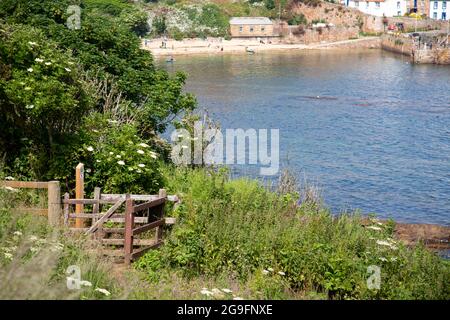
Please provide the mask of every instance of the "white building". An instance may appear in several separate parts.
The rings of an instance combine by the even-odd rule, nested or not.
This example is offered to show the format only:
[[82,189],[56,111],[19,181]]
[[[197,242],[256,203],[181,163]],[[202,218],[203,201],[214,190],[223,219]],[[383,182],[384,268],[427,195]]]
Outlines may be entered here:
[[356,0],[346,0],[346,4],[348,7],[355,8],[364,13],[376,16],[383,16],[383,15],[387,17],[400,16],[404,15],[407,11],[407,0],[364,0],[360,1]]
[[450,0],[449,1],[445,0],[431,0],[430,3],[430,10],[429,15],[432,19],[441,20],[450,20],[450,7],[449,9],[450,4]]

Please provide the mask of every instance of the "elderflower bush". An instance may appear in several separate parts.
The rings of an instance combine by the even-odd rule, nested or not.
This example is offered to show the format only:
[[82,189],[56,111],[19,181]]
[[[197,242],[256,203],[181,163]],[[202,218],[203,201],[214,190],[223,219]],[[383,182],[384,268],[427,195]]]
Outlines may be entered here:
[[80,152],[83,154],[83,161],[85,165],[85,177],[89,190],[93,190],[94,187],[101,187],[104,192],[117,193],[146,193],[155,192],[163,186],[161,173],[159,167],[159,154],[154,151],[149,141],[145,141],[138,136],[136,128],[131,124],[122,124],[98,115],[88,121],[85,130],[87,138]]

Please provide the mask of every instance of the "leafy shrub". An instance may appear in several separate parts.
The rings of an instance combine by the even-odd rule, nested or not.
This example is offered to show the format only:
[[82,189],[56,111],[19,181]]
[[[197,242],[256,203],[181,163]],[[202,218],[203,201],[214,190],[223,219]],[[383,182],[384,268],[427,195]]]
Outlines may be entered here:
[[[392,239],[393,227],[389,224],[381,224],[372,218],[372,228],[364,228],[359,214],[334,217],[325,208],[303,203],[299,208],[295,205],[298,194],[289,200],[267,190],[256,182],[243,179],[229,181],[226,174],[210,170],[166,169],[168,191],[182,194],[183,203],[177,212],[178,217],[177,224],[167,238],[158,255],[144,256],[138,264],[145,270],[146,261],[153,266],[181,272],[190,278],[203,276],[212,277],[223,275],[233,277],[254,288],[255,296],[262,298],[281,298],[292,292],[314,292],[325,293],[330,299],[386,299],[440,299],[448,297],[449,266],[432,253],[419,246],[411,250]],[[371,265],[379,265],[382,270],[382,284],[380,290],[367,289],[367,267]],[[261,274],[262,270],[274,269],[268,274]],[[153,267],[150,272],[158,272]]]
[[305,16],[301,12],[301,14],[294,15],[293,17],[288,20],[288,24],[291,25],[307,25],[308,23],[308,22]]

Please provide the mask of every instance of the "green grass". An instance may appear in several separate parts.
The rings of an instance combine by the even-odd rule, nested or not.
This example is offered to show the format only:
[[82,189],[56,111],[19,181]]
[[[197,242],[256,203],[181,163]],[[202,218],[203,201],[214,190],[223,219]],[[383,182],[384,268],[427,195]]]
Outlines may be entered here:
[[[111,264],[87,253],[85,239],[69,237],[63,230],[52,229],[48,225],[46,217],[38,217],[30,214],[15,212],[15,208],[24,204],[30,197],[30,191],[10,191],[0,188],[0,299],[107,299],[120,296],[121,292],[114,279],[110,276]],[[66,285],[67,277],[66,270],[71,264],[79,267],[81,271],[81,279],[91,283],[91,287],[83,287],[79,290],[69,290]],[[106,289],[112,294],[108,296],[94,290],[97,288]]]
[[[160,250],[150,252],[134,265],[150,283],[164,282],[170,287],[170,279],[185,279],[194,283],[200,279],[207,279],[213,283],[227,279],[229,287],[234,286],[237,294],[241,294],[240,288],[245,288],[246,298],[277,299],[311,297],[326,297],[334,299],[449,299],[449,265],[420,245],[410,249],[393,239],[393,223],[381,224],[373,219],[373,229],[363,227],[360,214],[345,214],[335,217],[315,199],[305,196],[308,190],[280,194],[269,191],[257,182],[245,179],[228,180],[226,174],[208,170],[174,169],[169,167],[166,171],[169,193],[182,193],[183,204],[175,211],[178,221]],[[381,267],[381,290],[367,289],[367,268],[372,265]],[[299,197],[306,200],[298,208],[295,204]]]
[[[165,245],[158,250],[152,250],[134,264],[132,270],[121,272],[122,281],[112,276],[113,265],[107,261],[87,253],[86,239],[70,237],[61,230],[53,230],[47,226],[46,220],[14,212],[14,207],[29,198],[30,194],[0,189],[0,298],[71,299],[232,299],[238,297],[246,299],[450,299],[450,264],[420,245],[409,249],[394,239],[394,222],[382,223],[371,216],[371,228],[364,227],[359,212],[333,216],[321,202],[316,188],[306,185],[296,191],[297,181],[288,175],[284,175],[277,190],[271,191],[257,181],[246,179],[229,180],[227,170],[187,169],[165,166],[163,170],[168,194],[180,194],[183,203],[173,211],[166,213],[177,218],[177,224],[167,227],[165,234]],[[69,265],[81,266],[83,280],[89,281],[93,285],[77,291],[66,290],[66,270]],[[373,265],[381,267],[381,286],[379,290],[367,288],[368,267]],[[104,288],[113,293],[107,297],[93,289]],[[51,250],[60,244],[64,245],[58,250]],[[29,240],[33,236],[41,241]],[[302,198],[300,206],[296,204]]]

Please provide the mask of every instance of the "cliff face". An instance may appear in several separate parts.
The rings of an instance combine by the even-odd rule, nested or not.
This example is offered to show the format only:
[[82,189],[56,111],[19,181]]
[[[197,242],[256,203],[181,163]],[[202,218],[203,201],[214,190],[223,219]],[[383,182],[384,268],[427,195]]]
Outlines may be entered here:
[[328,23],[348,28],[355,28],[353,27],[361,28],[364,14],[354,9],[345,7],[341,5],[325,2],[321,2],[316,5],[306,5],[302,3],[293,1],[288,8],[294,14],[303,14],[308,21],[308,22],[324,20]]

